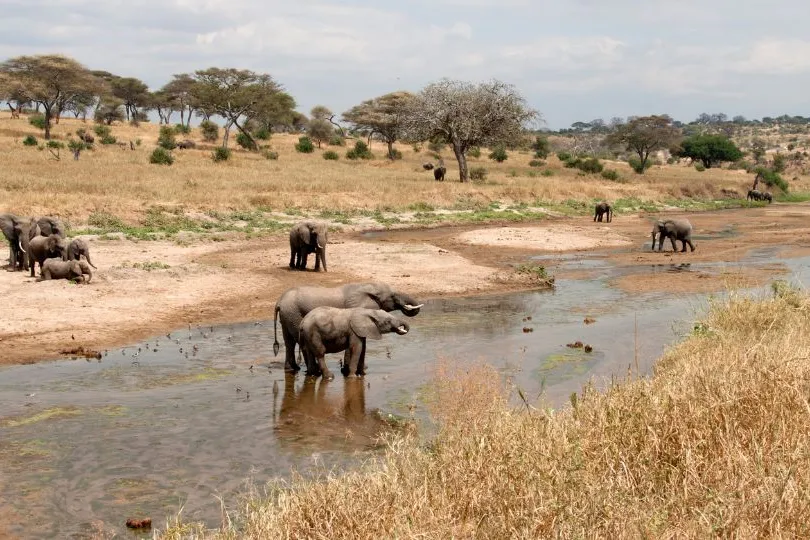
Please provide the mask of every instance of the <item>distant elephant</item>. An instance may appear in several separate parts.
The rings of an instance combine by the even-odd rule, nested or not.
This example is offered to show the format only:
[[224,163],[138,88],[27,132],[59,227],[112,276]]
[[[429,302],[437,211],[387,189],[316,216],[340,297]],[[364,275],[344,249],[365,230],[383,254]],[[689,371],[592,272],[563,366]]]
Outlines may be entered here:
[[[40,273],[41,277],[38,281],[61,279],[67,279],[78,283],[84,281],[82,268],[80,262],[73,260],[65,261],[53,258],[49,258],[42,264]],[[88,263],[81,261],[86,265]]]
[[437,167],[433,170],[434,175],[434,179],[437,181],[444,181],[446,172],[446,168],[442,165]]
[[191,140],[187,139],[177,143],[177,148],[180,149],[195,149],[196,147],[196,143]]
[[19,225],[23,223],[23,219],[13,214],[8,213],[4,213],[0,215],[0,229],[9,243],[9,265],[11,270],[16,270],[18,265],[22,262],[22,254],[20,248]]
[[55,234],[48,236],[38,236],[30,240],[28,255],[30,263],[30,273],[31,277],[35,277],[35,263],[39,263],[41,272],[44,263],[47,259],[56,258],[63,260],[67,260],[67,246],[64,240]]
[[325,251],[328,240],[328,227],[325,223],[306,221],[295,224],[290,231],[289,237],[291,256],[289,267],[302,270],[306,269],[308,253],[316,253],[315,270],[319,270],[322,262],[324,271],[327,272],[327,267]]
[[341,372],[348,377],[361,376],[365,373],[366,338],[381,340],[382,334],[394,332],[400,335],[408,334],[409,324],[402,319],[383,310],[360,308],[345,309],[329,307],[319,307],[314,309],[305,316],[301,324],[298,340],[307,364],[307,375],[323,375],[324,379],[334,378],[326,365],[325,354],[346,351]]
[[682,252],[686,252],[686,245],[690,245],[691,251],[696,250],[691,240],[692,231],[693,229],[691,223],[685,219],[668,219],[663,221],[659,220],[654,224],[652,232],[652,248],[654,251],[655,245],[656,235],[659,235],[659,244],[658,251],[662,250],[664,239],[669,238],[672,244],[673,250],[677,252],[676,240],[682,241]]
[[73,239],[69,244],[67,250],[67,256],[68,260],[80,260],[81,256],[84,256],[88,263],[95,269],[97,268],[91,261],[89,251],[89,247],[85,241],[81,239]]
[[613,212],[612,208],[610,204],[606,202],[601,202],[595,205],[595,209],[594,222],[598,221],[601,222],[603,221],[603,215],[606,215],[606,220],[608,223],[612,221]]
[[423,169],[426,170],[432,170],[434,167],[433,163],[429,162],[426,162],[422,164]]
[[757,201],[762,200],[763,195],[761,191],[754,189],[752,189],[748,191],[747,195],[747,199],[750,200],[755,200]]
[[309,312],[318,307],[325,306],[340,308],[358,308],[381,309],[387,312],[400,311],[408,317],[416,316],[423,305],[407,294],[392,289],[389,285],[379,282],[351,283],[336,288],[314,287],[297,287],[289,289],[282,294],[276,304],[274,312],[274,355],[278,355],[279,348],[276,323],[280,320],[285,348],[285,370],[296,371],[300,369],[295,358],[295,349],[302,320]]
[[35,220],[36,222],[36,227],[32,226],[30,233],[30,238],[41,235],[46,237],[52,235],[56,235],[63,239],[66,237],[66,229],[64,223],[59,219],[46,216]]
[[762,196],[762,200],[764,200],[768,202],[769,204],[772,203],[773,198],[771,193],[767,192],[763,192],[761,198]]

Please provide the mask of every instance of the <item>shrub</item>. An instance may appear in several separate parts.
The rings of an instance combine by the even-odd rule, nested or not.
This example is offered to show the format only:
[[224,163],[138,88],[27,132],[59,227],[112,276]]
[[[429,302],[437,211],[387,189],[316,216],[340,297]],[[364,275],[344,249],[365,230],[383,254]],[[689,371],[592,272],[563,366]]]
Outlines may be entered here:
[[74,152],[78,150],[80,152],[85,149],[89,149],[89,145],[80,140],[70,139],[68,143],[68,149]]
[[339,156],[337,152],[329,150],[323,153],[323,158],[326,160],[338,160]]
[[334,134],[336,135],[331,136],[328,142],[329,146],[345,146],[345,141],[344,137],[338,134]]
[[541,167],[546,165],[546,162],[540,159],[533,159],[529,161],[529,166],[532,167]]
[[215,123],[209,120],[204,120],[199,125],[204,141],[212,142],[218,140],[219,136],[219,126]]
[[481,155],[481,151],[479,147],[475,146],[472,147],[467,150],[467,155],[474,158],[479,158]]
[[354,148],[346,152],[346,158],[352,160],[361,159],[373,159],[374,157],[368,148],[367,144],[359,139],[355,144]]
[[779,173],[784,171],[787,164],[787,160],[785,154],[778,153],[773,156],[772,168],[773,171]]
[[472,167],[469,172],[469,176],[471,180],[479,182],[483,182],[487,176],[487,170],[483,167]]
[[213,150],[212,156],[212,161],[217,162],[226,161],[230,159],[231,155],[231,150],[227,148],[223,147],[218,147]]
[[488,157],[496,162],[500,163],[508,159],[508,155],[505,148],[502,146],[498,146],[490,153]]
[[397,149],[392,149],[391,153],[389,157],[390,159],[395,160],[400,160],[404,157],[401,151]]
[[535,140],[531,146],[534,151],[535,149],[535,157],[539,159],[546,159],[550,152],[550,145],[547,137],[540,136],[536,136]]
[[236,141],[239,146],[245,149],[253,151],[257,150],[257,146],[255,142],[249,136],[242,132],[238,132],[236,136]]
[[567,161],[572,157],[570,153],[563,151],[557,153],[557,156],[560,161],[563,162]]
[[549,169],[545,169],[547,170],[542,171],[541,175],[545,177],[549,177],[554,176],[554,171]]
[[601,176],[606,179],[612,181],[618,181],[620,177],[618,171],[611,169],[606,169],[601,172]]
[[63,149],[65,148],[65,144],[60,141],[53,140],[49,140],[46,145],[49,148],[59,149]]
[[101,124],[95,125],[93,129],[96,134],[100,137],[111,136],[111,130],[109,126]]
[[582,171],[590,174],[594,174],[602,172],[604,167],[597,158],[587,158],[589,159],[579,160],[575,167]]
[[28,135],[23,139],[22,143],[26,146],[36,146],[38,143],[36,138],[32,135]]
[[793,151],[796,147],[796,145],[792,143],[790,145],[789,143],[787,147],[788,151]]
[[446,145],[446,142],[443,140],[431,140],[428,144],[428,149],[433,152],[438,153],[442,151]]
[[633,156],[628,159],[628,163],[632,170],[638,174],[643,174],[644,171],[652,166],[652,162],[648,159],[644,165],[642,165],[642,161],[637,157]]
[[176,133],[180,134],[184,134],[186,135],[191,133],[191,129],[190,127],[186,125],[181,123],[177,123],[174,127],[175,134]]
[[167,150],[171,150],[175,149],[177,145],[175,137],[176,133],[175,129],[170,126],[161,126],[160,131],[157,143],[159,147]]
[[268,149],[267,149],[262,152],[262,154],[266,159],[271,160],[278,160],[279,155],[278,152],[273,151]]
[[760,166],[755,168],[753,172],[757,174],[768,187],[776,186],[786,193],[787,193],[789,187],[788,182],[783,179],[779,173],[765,167]]
[[260,127],[253,132],[253,138],[260,140],[270,140],[271,136],[271,133],[269,129],[265,127]]
[[152,153],[149,160],[151,164],[172,165],[174,161],[174,158],[169,150],[165,148],[161,147],[156,147]]
[[420,144],[413,144],[412,147],[412,149],[414,153],[420,153],[422,150],[422,145]]
[[29,124],[39,129],[44,130],[46,126],[45,116],[42,114],[34,114],[29,117]]
[[314,146],[312,140],[307,136],[301,136],[298,143],[296,143],[295,148],[298,152],[303,153],[312,153],[314,150]]
[[143,141],[139,138],[138,137],[135,141],[136,146],[141,146],[142,142]]
[[699,172],[702,172],[706,170],[706,167],[703,165],[704,164],[699,162],[694,164],[695,169]]
[[668,158],[666,162],[669,165],[675,164],[676,158],[671,156],[671,157]]

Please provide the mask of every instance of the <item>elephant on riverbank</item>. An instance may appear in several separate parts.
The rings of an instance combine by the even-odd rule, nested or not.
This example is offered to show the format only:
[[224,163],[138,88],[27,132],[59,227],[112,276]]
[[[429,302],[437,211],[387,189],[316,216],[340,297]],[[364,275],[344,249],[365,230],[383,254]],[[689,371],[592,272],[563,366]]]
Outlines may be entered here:
[[296,371],[300,369],[295,358],[295,349],[302,320],[309,312],[318,307],[382,309],[387,312],[398,311],[409,317],[416,316],[423,305],[407,294],[393,289],[387,284],[379,282],[351,283],[336,288],[316,287],[297,287],[289,289],[282,294],[276,304],[274,311],[274,355],[278,355],[279,347],[276,323],[280,321],[285,348],[285,370]]
[[66,228],[63,222],[56,218],[46,216],[41,218],[35,219],[35,223],[31,228],[29,235],[29,239],[40,235],[45,237],[53,235],[56,235],[63,239],[66,237]]
[[613,214],[613,210],[610,204],[606,202],[598,202],[595,207],[594,222],[598,221],[599,222],[603,222],[603,217],[604,215],[608,223],[612,221]]
[[[83,274],[83,270],[80,262],[73,260],[64,261],[56,258],[50,258],[42,262],[39,281],[62,279],[67,279],[78,283],[84,281]],[[81,261],[86,266],[87,262]]]
[[319,270],[322,262],[324,271],[327,272],[326,254],[325,253],[328,240],[328,226],[324,223],[308,221],[303,221],[294,225],[290,231],[289,238],[291,255],[289,267],[302,270],[306,269],[307,259],[309,253],[316,253],[315,270]]
[[63,260],[67,260],[67,246],[64,240],[56,234],[52,234],[48,236],[39,236],[32,238],[29,242],[29,249],[28,254],[30,265],[30,273],[31,277],[35,277],[35,263],[39,263],[41,272],[44,263],[47,259],[54,258]]
[[682,252],[686,251],[687,243],[693,252],[695,247],[691,239],[693,229],[691,223],[685,219],[669,219],[658,221],[654,224],[652,232],[652,244],[651,249],[655,250],[655,244],[656,236],[659,235],[659,241],[658,250],[661,252],[665,238],[669,238],[672,244],[673,251],[677,252],[676,240],[682,241]]
[[758,190],[754,189],[752,189],[748,191],[747,196],[747,200],[754,200],[758,201],[763,199],[763,193]]
[[68,260],[74,260],[79,261],[83,255],[87,261],[94,269],[98,268],[91,262],[89,250],[89,247],[85,241],[81,239],[73,239],[69,244],[67,250],[67,256]]
[[23,254],[20,249],[20,225],[26,220],[10,213],[4,213],[0,215],[0,229],[6,239],[9,243],[9,266],[11,270],[16,270],[22,259]]
[[773,198],[771,193],[769,192],[763,192],[761,196],[761,200],[767,201],[768,204],[772,203]]
[[385,333],[408,334],[409,324],[399,317],[382,310],[359,308],[344,309],[329,307],[319,307],[314,309],[305,316],[301,324],[298,340],[307,366],[307,375],[314,376],[323,375],[324,379],[334,378],[326,365],[325,354],[346,351],[341,371],[347,377],[362,376],[365,372],[366,339],[380,340]]

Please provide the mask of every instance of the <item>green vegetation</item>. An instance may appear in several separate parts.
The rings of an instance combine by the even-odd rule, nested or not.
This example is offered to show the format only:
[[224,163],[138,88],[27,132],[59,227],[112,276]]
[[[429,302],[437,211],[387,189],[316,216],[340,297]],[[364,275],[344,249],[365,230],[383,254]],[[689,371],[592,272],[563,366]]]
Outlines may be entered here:
[[315,147],[311,139],[307,136],[301,136],[298,141],[298,142],[295,146],[296,151],[303,153],[310,153],[314,152]]
[[219,162],[228,161],[232,155],[232,151],[230,149],[223,147],[217,147],[213,150],[212,157],[213,162]]
[[508,154],[504,146],[496,146],[489,155],[489,159],[493,160],[500,163],[508,159]]
[[361,140],[357,140],[353,148],[346,153],[346,158],[350,160],[357,160],[359,159],[366,160],[375,159],[373,154],[368,147],[366,143]]
[[742,158],[742,153],[730,139],[722,135],[702,134],[689,137],[681,142],[681,148],[677,151],[679,157],[685,157],[702,163],[705,168],[710,168],[719,162],[736,161]]
[[323,158],[326,160],[339,160],[339,155],[337,152],[329,150],[323,153]]
[[172,165],[174,162],[174,158],[171,153],[171,152],[162,147],[156,147],[150,156],[149,160],[151,164],[168,165]]

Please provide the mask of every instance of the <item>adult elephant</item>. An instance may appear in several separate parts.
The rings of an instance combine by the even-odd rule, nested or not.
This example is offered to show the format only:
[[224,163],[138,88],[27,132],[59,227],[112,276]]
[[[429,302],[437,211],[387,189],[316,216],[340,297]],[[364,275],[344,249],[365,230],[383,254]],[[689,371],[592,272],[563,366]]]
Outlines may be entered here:
[[676,240],[680,240],[682,244],[681,252],[685,252],[687,243],[690,247],[692,251],[696,250],[692,242],[691,237],[693,228],[690,222],[685,219],[668,219],[658,221],[654,224],[652,232],[652,244],[651,249],[654,250],[656,237],[659,236],[659,242],[658,251],[662,250],[664,239],[669,238],[672,244],[673,251],[677,252]]
[[29,243],[29,249],[28,253],[30,264],[30,273],[31,277],[35,277],[35,263],[39,263],[41,273],[44,262],[50,258],[57,258],[63,260],[67,260],[67,246],[64,240],[56,234],[46,236],[38,236],[31,239]]
[[761,200],[767,201],[768,204],[772,203],[773,198],[771,193],[769,192],[763,192],[761,196]]
[[18,227],[24,220],[14,214],[4,213],[0,215],[0,229],[9,243],[9,265],[12,270],[16,270],[21,258],[19,231]]
[[612,221],[613,211],[610,204],[606,202],[601,202],[595,205],[595,209],[594,222],[598,221],[601,222],[603,221],[603,215],[608,223]]
[[298,223],[292,227],[289,234],[289,238],[291,255],[289,267],[303,270],[306,268],[308,253],[316,253],[315,270],[318,271],[322,262],[325,273],[327,270],[326,255],[325,253],[328,240],[328,227],[325,223],[309,221],[304,221]]
[[289,289],[282,294],[276,304],[274,312],[274,355],[278,355],[279,347],[277,336],[277,322],[280,322],[285,346],[285,370],[296,371],[300,369],[295,358],[295,348],[299,335],[300,326],[303,319],[309,312],[318,307],[382,309],[387,312],[400,311],[408,317],[412,317],[418,314],[423,304],[418,304],[414,298],[402,292],[394,290],[387,284],[380,282],[368,282],[348,284],[333,288],[304,286]]
[[346,351],[341,372],[348,377],[362,376],[365,372],[366,339],[380,340],[385,333],[408,334],[409,324],[399,317],[379,309],[318,307],[314,309],[305,316],[301,324],[299,336],[299,345],[306,360],[308,376],[323,375],[324,379],[334,378],[326,365],[325,354]]
[[31,261],[29,254],[30,249],[29,247],[31,235],[31,229],[36,227],[36,220],[31,217],[28,221],[20,220],[18,224],[14,227],[18,238],[18,252],[17,263],[21,270],[28,271],[30,267]]
[[66,237],[66,228],[63,222],[56,218],[46,216],[41,218],[35,219],[35,225],[32,225],[30,233],[30,238],[37,236],[45,236],[56,235],[63,239]]

